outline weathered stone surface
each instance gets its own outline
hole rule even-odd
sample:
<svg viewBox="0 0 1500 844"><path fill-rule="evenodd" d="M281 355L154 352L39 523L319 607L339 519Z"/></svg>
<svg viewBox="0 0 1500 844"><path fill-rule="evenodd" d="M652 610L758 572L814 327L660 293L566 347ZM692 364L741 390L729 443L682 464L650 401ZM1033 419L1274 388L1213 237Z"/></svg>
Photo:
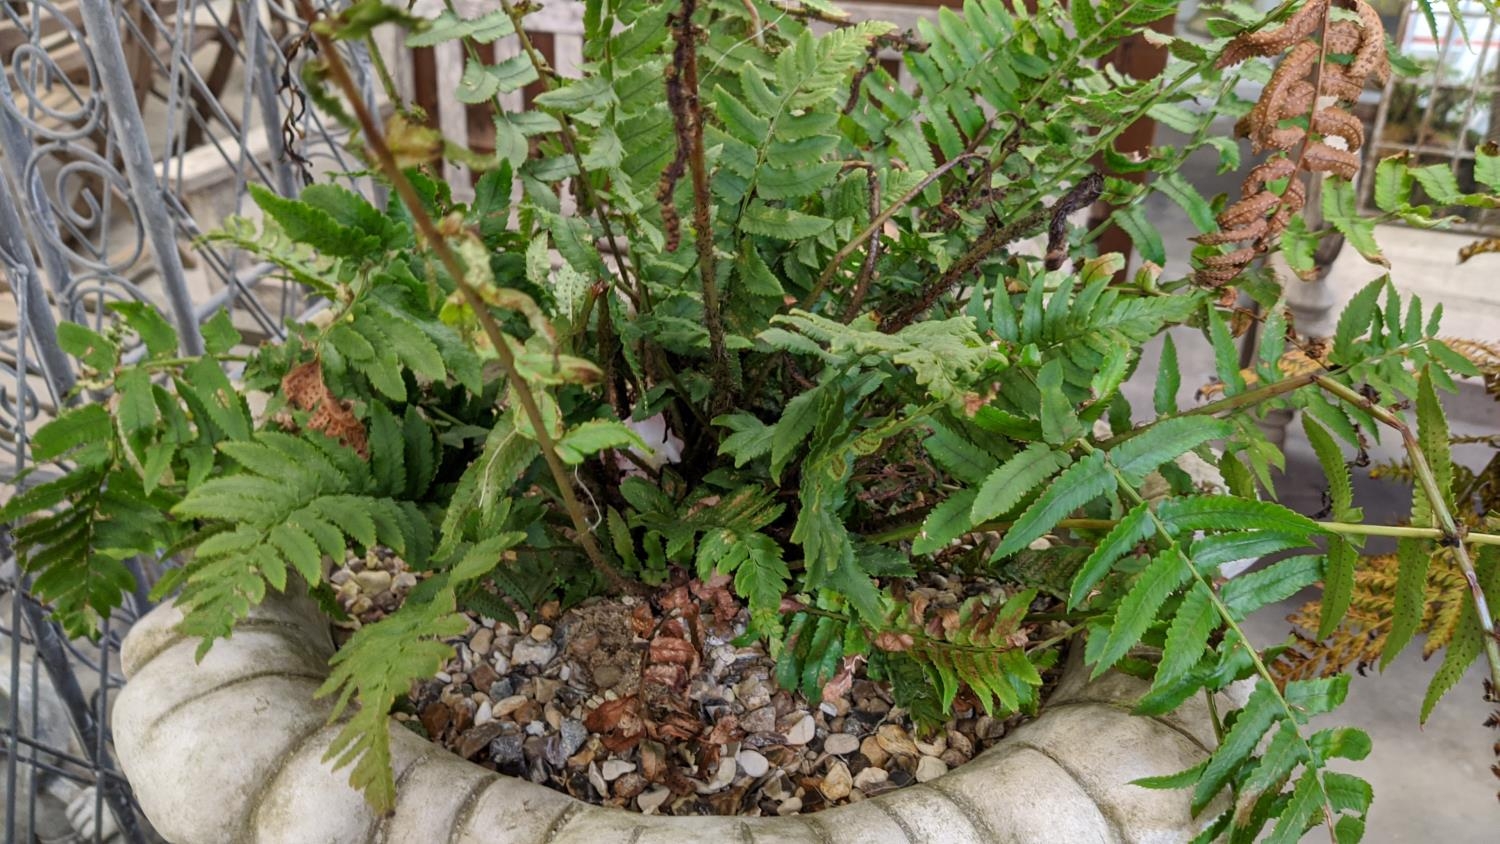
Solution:
<svg viewBox="0 0 1500 844"><path fill-rule="evenodd" d="M126 641L124 663L131 680L116 704L114 725L121 764L150 820L174 844L264 841L502 842L516 844L713 841L753 841L765 844L908 844L1031 844L1035 842L1162 844L1190 839L1198 826L1189 816L1187 792L1150 790L1128 785L1133 778L1177 772L1201 761L1208 731L1201 707L1187 707L1165 719L1132 717L1126 709L1146 688L1139 682L1113 673L1093 683L1072 665L1052 707L976 759L933 781L807 816L757 818L661 817L590 806L540 786L489 772L449 754L392 722L392 747L397 769L397 808L388 818L378 818L359 794L321 758L337 728L324 725L329 707L310 694L326 675L330 641L310 603L274 596L228 640L217 643L201 664L194 661L196 643L172 632L180 616L167 605L141 621Z"/></svg>
<svg viewBox="0 0 1500 844"><path fill-rule="evenodd" d="M941 792L956 804L983 809L986 818L998 835L995 844L1031 844L1035 842L1066 842L1080 844L1113 844L1119 840L1113 833L1109 821L1076 780L1044 754L1018 745L1003 744L928 786ZM1037 807L1054 807L1067 806L1067 811L1039 811ZM1007 795L1005 800L995 800L999 794Z"/></svg>

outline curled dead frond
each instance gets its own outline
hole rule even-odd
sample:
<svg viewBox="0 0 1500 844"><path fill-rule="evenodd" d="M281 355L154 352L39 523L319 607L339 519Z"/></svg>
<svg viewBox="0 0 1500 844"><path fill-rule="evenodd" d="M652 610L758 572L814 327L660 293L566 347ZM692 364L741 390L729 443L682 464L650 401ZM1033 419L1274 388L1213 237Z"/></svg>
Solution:
<svg viewBox="0 0 1500 844"><path fill-rule="evenodd" d="M1236 243L1261 237L1268 231L1269 221L1263 217L1238 228L1226 229L1197 236L1193 240L1202 245L1219 245L1229 243Z"/></svg>
<svg viewBox="0 0 1500 844"><path fill-rule="evenodd" d="M1363 130L1361 122L1358 118L1346 111L1334 108L1324 108L1315 113L1312 125L1313 131L1327 138L1332 137L1343 138L1346 151L1352 152L1357 151L1363 144Z"/></svg>
<svg viewBox="0 0 1500 844"><path fill-rule="evenodd" d="M1254 260L1272 248L1293 217L1302 210L1307 196L1306 177L1317 172L1352 180L1361 162L1357 153L1364 143L1363 126L1345 105L1358 99L1368 79L1384 82L1390 73L1384 30L1377 12L1364 0L1307 0L1279 28L1243 33L1230 41L1216 63L1223 68L1253 57L1283 56L1253 109L1235 125L1236 134L1250 139L1254 153L1270 152L1271 156L1251 170L1241 187L1241 198L1218 215L1219 230L1195 238L1203 246L1234 246L1238 248L1199 258L1195 279L1200 285L1217 288L1229 285ZM1354 12L1358 20L1329 20L1330 3ZM1287 179L1279 192L1270 185Z"/></svg>
<svg viewBox="0 0 1500 844"><path fill-rule="evenodd" d="M1310 172L1324 172L1331 173L1346 179L1352 179L1358 170L1360 161L1357 155L1347 150L1336 149L1323 142L1313 142L1308 145L1304 155L1304 168Z"/></svg>
<svg viewBox="0 0 1500 844"><path fill-rule="evenodd" d="M1348 67L1347 75L1350 79L1363 80L1372 76L1378 84L1383 84L1389 80L1391 69L1387 52L1383 26L1377 11L1367 3L1361 0L1355 4L1354 8L1366 37L1360 43L1354 55L1354 59Z"/></svg>
<svg viewBox="0 0 1500 844"><path fill-rule="evenodd" d="M1267 190L1257 194L1243 198L1227 208L1219 215L1218 220L1221 227L1240 227L1248 225L1255 220L1263 218L1275 208L1281 199Z"/></svg>
<svg viewBox="0 0 1500 844"><path fill-rule="evenodd" d="M1330 24L1325 40L1329 52L1334 53L1352 55L1358 51L1363 41L1363 31L1360 25L1348 20L1342 20Z"/></svg>
<svg viewBox="0 0 1500 844"><path fill-rule="evenodd" d="M1471 242L1458 250L1459 263L1463 263L1480 254L1500 252L1500 238L1488 238Z"/></svg>
<svg viewBox="0 0 1500 844"><path fill-rule="evenodd" d="M1251 196L1260 193L1267 183L1285 178L1296 172L1295 164L1291 159L1283 157L1277 157L1268 160L1251 169L1242 183L1241 189L1242 195Z"/></svg>
<svg viewBox="0 0 1500 844"><path fill-rule="evenodd" d="M1267 57L1279 55L1289 47L1311 36L1319 27L1329 0L1310 0L1288 18L1282 26L1274 29L1249 32L1231 41L1216 62L1216 67L1222 69L1256 56Z"/></svg>

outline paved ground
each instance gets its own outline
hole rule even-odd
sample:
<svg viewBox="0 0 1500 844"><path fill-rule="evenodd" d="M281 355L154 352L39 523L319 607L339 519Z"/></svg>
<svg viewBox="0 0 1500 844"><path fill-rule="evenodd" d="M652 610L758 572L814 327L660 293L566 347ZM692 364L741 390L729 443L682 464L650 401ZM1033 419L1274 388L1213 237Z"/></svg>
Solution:
<svg viewBox="0 0 1500 844"><path fill-rule="evenodd" d="M1480 727L1489 709L1481 700L1481 674L1477 666L1441 704L1423 729L1417 723L1420 704L1435 663L1424 663L1415 644L1384 673L1354 678L1348 702L1329 723L1359 726L1372 734L1375 751L1356 769L1375 786L1375 801L1367 838L1373 844L1444 842L1448 844L1494 844L1500 840L1500 805L1495 801L1500 782L1487 769L1495 761L1491 745L1500 735ZM1453 255L1468 237L1382 228L1378 236L1393 263L1392 276L1403 291L1419 293L1425 301L1445 303L1445 334L1500 338L1500 287L1493 280L1500 267L1500 257L1477 259L1459 268ZM1292 424L1287 441L1287 471L1278 484L1285 503L1308 514L1321 508L1321 473L1297 423ZM1356 500L1370 520L1397 520L1408 510L1410 490L1401 485L1356 477ZM1169 272L1184 271L1191 229L1183 213L1164 197L1154 196L1147 203L1148 216L1161 228L1169 250ZM1475 388L1445 399L1455 431L1496 430L1500 408ZM1183 369L1182 407L1190 406L1194 389L1211 378L1212 365L1206 342L1194 331L1174 335ZM1345 249L1328 279L1329 292L1340 303L1365 283L1384 272ZM1283 640L1289 631L1284 617L1307 597L1301 596L1251 618L1248 628L1263 646ZM1194 158L1185 175L1207 193L1236 190L1236 178L1214 176L1212 161ZM1150 382L1143 381L1126 386L1135 407L1150 409ZM1154 374L1159 343L1144 349L1141 373ZM1456 453L1459 459L1477 463L1487 458L1484 451L1470 448ZM1374 453L1375 459L1396 454L1390 438ZM1327 841L1326 832L1308 836L1308 841Z"/></svg>

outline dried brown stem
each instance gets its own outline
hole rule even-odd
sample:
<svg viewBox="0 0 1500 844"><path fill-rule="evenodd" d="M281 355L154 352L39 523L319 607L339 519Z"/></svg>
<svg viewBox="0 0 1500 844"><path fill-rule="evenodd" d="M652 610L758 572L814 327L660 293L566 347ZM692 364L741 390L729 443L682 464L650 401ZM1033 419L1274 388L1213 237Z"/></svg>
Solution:
<svg viewBox="0 0 1500 844"><path fill-rule="evenodd" d="M367 146L381 172L390 182L410 214L417 229L452 278L465 301L473 310L495 351L510 387L535 433L537 444L558 488L580 544L598 572L616 589L626 593L640 592L639 587L627 581L603 554L594 537L530 386L516 369L515 358L506 338L478 291L469 283L464 266L427 213L419 195L398 164L375 117L369 110L331 38L315 26L317 15L309 0L299 0L299 12L308 23L317 42L330 79L347 100L363 132Z"/></svg>
<svg viewBox="0 0 1500 844"><path fill-rule="evenodd" d="M843 321L848 324L858 315L869 290L879 256L880 234L878 228L870 236L865 258L859 277L853 290L843 316ZM868 212L873 221L879 214L881 202L881 195L879 179L868 162L859 162L869 173L869 182L870 186Z"/></svg>
<svg viewBox="0 0 1500 844"><path fill-rule="evenodd" d="M666 83L669 107L674 118L678 148L676 157L668 169L672 172L670 183L666 172L663 176L662 190L659 196L666 221L668 208L672 207L671 193L681 173L684 157L691 174L693 194L695 239L702 290L705 326L709 337L712 378L715 384L714 415L732 404L740 386L727 347L717 283L715 245L699 86L696 47L698 32L692 21L698 0L682 0L681 8L673 17L674 52Z"/></svg>
<svg viewBox="0 0 1500 844"><path fill-rule="evenodd" d="M805 310L811 308L826 290L832 277L839 267L860 245L877 236L882 227L898 212L919 196L931 185L959 164L971 159L980 158L978 154L966 153L946 162L920 181L883 211L873 216L868 226L848 242L830 259L811 290L799 305Z"/></svg>
<svg viewBox="0 0 1500 844"><path fill-rule="evenodd" d="M926 288L917 300L881 323L880 330L886 333L893 333L905 327L928 310L942 296L977 269L993 253L1032 233L1048 220L1049 216L1047 209L1039 209L998 228L993 227L979 238L970 249L957 259L941 277Z"/></svg>

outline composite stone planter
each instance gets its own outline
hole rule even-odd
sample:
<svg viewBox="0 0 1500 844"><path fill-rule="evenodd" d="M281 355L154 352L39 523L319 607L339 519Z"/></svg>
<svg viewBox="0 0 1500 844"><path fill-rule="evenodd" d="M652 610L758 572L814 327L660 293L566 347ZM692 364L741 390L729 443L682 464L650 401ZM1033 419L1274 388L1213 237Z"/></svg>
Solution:
<svg viewBox="0 0 1500 844"><path fill-rule="evenodd" d="M311 697L324 678L333 648L327 627L309 600L274 596L196 664L196 643L174 630L181 614L166 605L140 620L124 643L123 662L129 681L115 706L113 724L118 758L142 807L158 831L174 844L385 842L389 844L683 844L687 842L786 844L1091 844L1097 842L1172 844L1190 839L1202 825L1190 818L1187 792L1150 790L1128 784L1136 778L1179 772L1203 760L1213 740L1205 706L1197 701L1164 718L1128 715L1128 705L1146 689L1141 682L1114 672L1090 684L1080 666L1072 666L1042 714L969 763L936 780L812 815L762 818L649 816L586 804L546 788L480 768L390 722L398 795L394 814L379 817L347 782L347 771L334 772L321 760L337 728L326 724L328 705Z"/></svg>

